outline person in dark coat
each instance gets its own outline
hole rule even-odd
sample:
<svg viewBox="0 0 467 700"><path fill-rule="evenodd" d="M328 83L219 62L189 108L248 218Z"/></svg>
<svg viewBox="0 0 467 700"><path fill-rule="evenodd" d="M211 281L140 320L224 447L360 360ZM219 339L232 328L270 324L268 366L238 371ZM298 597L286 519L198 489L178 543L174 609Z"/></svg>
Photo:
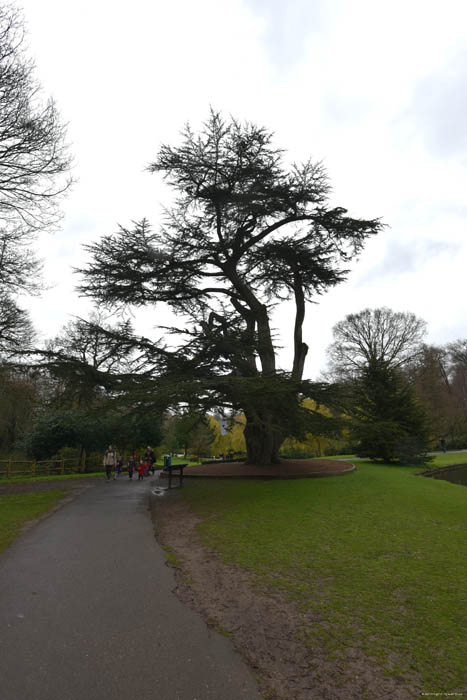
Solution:
<svg viewBox="0 0 467 700"><path fill-rule="evenodd" d="M155 456L154 450L149 446L148 445L145 454L145 461L148 466L148 471L151 471L152 474L154 474L154 470Z"/></svg>
<svg viewBox="0 0 467 700"><path fill-rule="evenodd" d="M119 455L116 462L116 466L115 470L114 479L117 479L120 475L122 471L123 467L123 460L121 456L122 455Z"/></svg>

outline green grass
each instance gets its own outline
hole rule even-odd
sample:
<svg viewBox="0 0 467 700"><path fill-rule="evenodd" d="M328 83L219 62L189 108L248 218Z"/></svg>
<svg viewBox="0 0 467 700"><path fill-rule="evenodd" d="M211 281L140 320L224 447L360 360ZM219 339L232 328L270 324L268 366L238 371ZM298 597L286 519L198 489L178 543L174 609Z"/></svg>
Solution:
<svg viewBox="0 0 467 700"><path fill-rule="evenodd" d="M163 548L165 552L166 556L166 562L170 567L182 569L182 565L180 560L177 556L173 549L169 545L164 545Z"/></svg>
<svg viewBox="0 0 467 700"><path fill-rule="evenodd" d="M44 514L54 506L65 496L65 492L61 490L54 490L41 492L22 494L0 495L0 551L6 548L20 533L24 525L27 521L35 519Z"/></svg>
<svg viewBox="0 0 467 700"><path fill-rule="evenodd" d="M324 456L324 455L320 457L315 457L311 459L324 460L347 460L351 461L352 459L356 457L356 455L340 455Z"/></svg>
<svg viewBox="0 0 467 700"><path fill-rule="evenodd" d="M449 453L436 455L434 457L425 467L421 464L420 471L425 468L447 466L447 465L456 464L467 462L467 451L463 452L450 454ZM314 459L347 460L352 461L357 455L335 455L333 456L325 456ZM360 458L355 461L359 462Z"/></svg>
<svg viewBox="0 0 467 700"><path fill-rule="evenodd" d="M0 483L16 484L19 483L42 482L53 481L58 480L77 479L93 477L100 477L105 476L105 471L101 471L99 472L62 474L43 476L26 476L20 477L0 478Z"/></svg>
<svg viewBox="0 0 467 700"><path fill-rule="evenodd" d="M358 646L393 674L420 673L427 689L455 690L463 686L465 663L465 636L466 624L465 585L467 578L465 538L467 491L464 487L413 475L421 468L384 466L358 461L355 473L344 477L282 481L207 481L181 492L201 515L208 516L197 528L201 538L225 560L251 571L260 589L278 591L294 601L301 610L313 613L313 625L300 630L309 645L324 644L330 654L339 656L347 647ZM465 461L465 455L449 455L451 460ZM445 455L441 455L435 460L444 464Z"/></svg>
<svg viewBox="0 0 467 700"><path fill-rule="evenodd" d="M173 465L180 464L187 464L193 465L200 464L200 462L192 462L187 458L189 457L184 458L172 457L172 463ZM163 457L162 457L155 461L158 466L163 466L164 462Z"/></svg>
<svg viewBox="0 0 467 700"><path fill-rule="evenodd" d="M456 464L467 463L467 452L462 452L458 453L448 454L443 454L435 455L433 460L427 466L427 468L433 468L446 466ZM423 470L425 467L422 465L419 470Z"/></svg>

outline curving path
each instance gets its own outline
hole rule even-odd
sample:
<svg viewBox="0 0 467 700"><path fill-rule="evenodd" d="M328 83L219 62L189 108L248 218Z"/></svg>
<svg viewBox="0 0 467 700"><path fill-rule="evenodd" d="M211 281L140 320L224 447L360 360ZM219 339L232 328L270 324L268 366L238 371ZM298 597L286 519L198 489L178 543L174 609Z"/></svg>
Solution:
<svg viewBox="0 0 467 700"><path fill-rule="evenodd" d="M28 531L0 556L0 693L2 700L221 700L261 700L253 675L233 649L229 640L209 629L198 615L183 605L172 592L175 584L172 571L165 566L165 557L155 539L148 509L148 494L154 483L153 479L139 483L122 480L98 484Z"/></svg>

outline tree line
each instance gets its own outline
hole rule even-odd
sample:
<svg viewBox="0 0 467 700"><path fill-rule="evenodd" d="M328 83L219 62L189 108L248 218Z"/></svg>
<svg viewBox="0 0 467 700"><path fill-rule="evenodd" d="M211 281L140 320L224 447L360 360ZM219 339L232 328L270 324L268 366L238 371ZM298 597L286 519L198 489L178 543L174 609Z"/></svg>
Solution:
<svg viewBox="0 0 467 700"><path fill-rule="evenodd" d="M242 411L229 412L230 422L190 404L168 407L157 393L151 396L152 374L145 375L140 352L123 347L119 333L130 333L129 321L111 327L96 313L89 321L75 320L68 323L57 337L49 341L45 350L32 351L26 364L2 362L2 393L0 401L0 449L4 455L19 447L37 458L52 457L65 447L89 451L102 449L111 436L124 449L132 450L148 443L156 446L163 443L165 450L205 457L216 453L247 450L243 435L246 418ZM364 456L386 461L421 462L429 449L467 447L467 339L438 346L425 344L426 324L413 314L384 308L366 310L348 316L334 327L334 341L328 350L328 367L322 383L334 392L333 403L320 403L302 398L302 410L313 412L315 429L288 435L281 450L286 454L308 456L351 451ZM218 424L220 418L227 438L222 439ZM323 416L321 425L315 416ZM35 351L40 357L33 361Z"/></svg>
<svg viewBox="0 0 467 700"><path fill-rule="evenodd" d="M347 409L349 438L358 454L390 461L396 459L407 462L421 461L428 449L467 447L467 414L463 398L464 385L467 369L466 358L463 349L467 347L467 341L461 339L443 346L425 344L426 322L409 312L395 312L387 307L375 309L366 309L356 314L350 314L333 328L334 341L329 348L328 378L339 383L353 394Z"/></svg>

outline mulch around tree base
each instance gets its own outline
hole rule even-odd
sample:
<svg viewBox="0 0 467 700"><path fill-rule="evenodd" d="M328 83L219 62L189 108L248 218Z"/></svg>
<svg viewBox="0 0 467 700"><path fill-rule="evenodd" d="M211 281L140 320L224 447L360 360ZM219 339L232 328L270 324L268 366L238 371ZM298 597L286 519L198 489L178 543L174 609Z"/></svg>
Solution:
<svg viewBox="0 0 467 700"><path fill-rule="evenodd" d="M184 469L184 477L206 477L229 478L271 478L288 479L334 476L349 474L355 470L355 466L349 462L329 460L291 460L284 459L277 465L259 466L236 462L223 462L189 466Z"/></svg>

